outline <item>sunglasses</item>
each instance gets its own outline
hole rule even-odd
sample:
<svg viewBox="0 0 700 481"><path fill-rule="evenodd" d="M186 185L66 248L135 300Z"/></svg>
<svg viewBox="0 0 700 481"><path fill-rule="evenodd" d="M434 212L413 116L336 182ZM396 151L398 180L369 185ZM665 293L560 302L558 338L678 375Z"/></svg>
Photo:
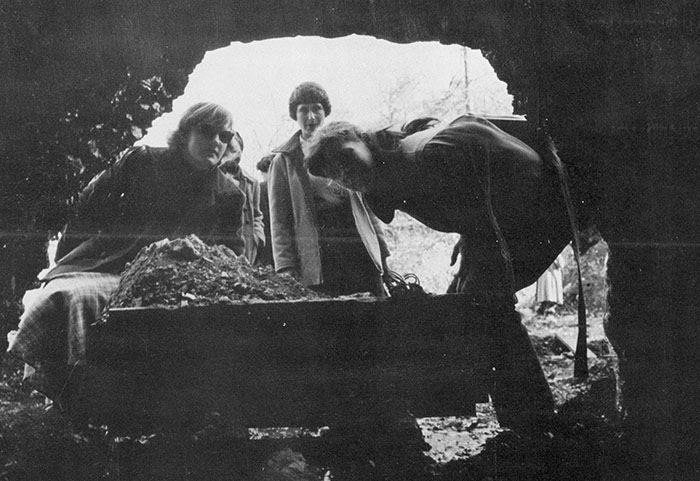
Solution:
<svg viewBox="0 0 700 481"><path fill-rule="evenodd" d="M225 130L218 130L218 128L212 125L208 124L198 124L197 128L200 133L206 137L213 139L217 137L225 144L229 144L233 138L235 134L233 131Z"/></svg>

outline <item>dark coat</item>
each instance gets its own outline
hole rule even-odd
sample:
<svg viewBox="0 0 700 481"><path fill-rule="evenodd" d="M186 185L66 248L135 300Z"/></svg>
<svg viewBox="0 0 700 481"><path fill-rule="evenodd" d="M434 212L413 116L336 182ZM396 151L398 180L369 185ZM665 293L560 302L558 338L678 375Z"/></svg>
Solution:
<svg viewBox="0 0 700 481"><path fill-rule="evenodd" d="M390 188L367 195L369 205L383 222L390 222L395 210L401 210L434 229L463 234L462 262L481 272L474 277L483 280L478 287L492 286L493 282L483 281L497 271L493 266L503 265L502 260L490 258L492 254L500 255L499 241L487 206L491 203L494 217L510 252L514 273L514 289L519 290L535 282L571 239L571 231L558 175L550 162L545 162L538 152L517 138L503 131L487 120L471 116L461 116L446 126L433 128L410 135L401 141L402 162L396 165L386 164L379 167L376 175L378 179L393 179L400 174L415 181L407 196L394 196Z"/></svg>
<svg viewBox="0 0 700 481"><path fill-rule="evenodd" d="M43 280L48 280L60 274L68 272L97 272L118 274L137 255L141 248L164 238L175 238L195 234L205 242L226 245L240 255L243 251L243 240L240 233L244 193L216 167L202 171L194 171L180 156L165 148L136 147L128 151L113 165L94 178L80 195L77 219L69 225L58 254L65 253ZM77 242L81 243L71 250L67 250Z"/></svg>

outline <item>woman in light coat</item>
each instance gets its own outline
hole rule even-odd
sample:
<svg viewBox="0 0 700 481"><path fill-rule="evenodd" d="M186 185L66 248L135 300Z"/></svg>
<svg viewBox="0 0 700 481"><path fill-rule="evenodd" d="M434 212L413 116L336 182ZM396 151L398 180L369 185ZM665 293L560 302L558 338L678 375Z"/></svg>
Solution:
<svg viewBox="0 0 700 481"><path fill-rule="evenodd" d="M327 179L310 175L304 163L306 145L331 111L328 95L320 85L305 81L292 92L289 102L289 114L301 128L288 141L274 150L275 156L270 167L268 191L270 207L272 246L276 272L291 274L305 285L334 296L363 292L378 296L385 295L383 278L389 283L393 274L387 268L386 259L389 255L382 224L369 209L361 194L348 190Z"/></svg>

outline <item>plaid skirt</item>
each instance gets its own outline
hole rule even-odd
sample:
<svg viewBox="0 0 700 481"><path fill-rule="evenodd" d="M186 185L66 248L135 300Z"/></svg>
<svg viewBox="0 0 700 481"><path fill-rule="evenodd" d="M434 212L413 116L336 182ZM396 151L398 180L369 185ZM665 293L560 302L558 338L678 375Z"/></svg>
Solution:
<svg viewBox="0 0 700 481"><path fill-rule="evenodd" d="M21 360L34 369L25 371L25 379L30 385L55 401L66 391L66 386L74 369L86 362L87 338L92 324L99 319L112 293L118 287L120 276L111 274L78 272L60 275L50 281L40 289L25 297L25 308L21 317L17 333L10 341L7 353Z"/></svg>

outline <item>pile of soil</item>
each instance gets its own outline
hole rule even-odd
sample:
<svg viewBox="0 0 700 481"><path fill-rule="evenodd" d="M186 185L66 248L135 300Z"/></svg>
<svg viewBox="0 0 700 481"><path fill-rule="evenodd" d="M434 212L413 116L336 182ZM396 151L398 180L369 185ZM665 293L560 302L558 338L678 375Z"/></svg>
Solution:
<svg viewBox="0 0 700 481"><path fill-rule="evenodd" d="M168 308L262 301L311 299L325 298L326 296L306 288L290 276L276 274L270 266L251 266L245 257L236 255L232 250L222 245L209 246L194 234L183 238L159 241L144 248L122 273L120 284L112 296L107 309L127 307L164 307Z"/></svg>

